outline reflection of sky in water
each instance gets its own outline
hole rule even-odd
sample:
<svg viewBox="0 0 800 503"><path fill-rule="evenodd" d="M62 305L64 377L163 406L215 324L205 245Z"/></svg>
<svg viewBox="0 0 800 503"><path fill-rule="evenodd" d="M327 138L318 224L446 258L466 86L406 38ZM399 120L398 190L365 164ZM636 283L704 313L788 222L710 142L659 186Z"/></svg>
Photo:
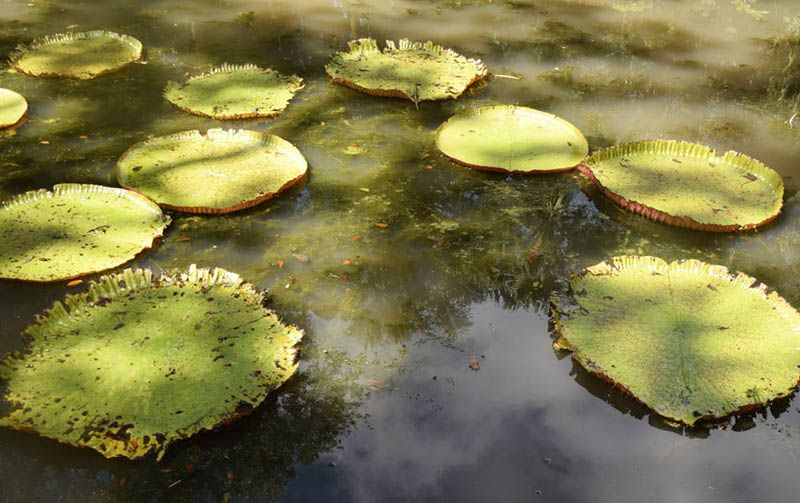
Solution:
<svg viewBox="0 0 800 503"><path fill-rule="evenodd" d="M522 310L509 313L489 303L473 305L470 314L477 322L452 343L424 339L409 350L409 367L371 396L362 409L369 416L361 427L343 440L342 447L323 456L314 466L299 468L298 477L287 486L286 501L513 501L586 501L757 501L766 493L791 500L795 492L796 466L795 449L775 437L774 428L798 428L797 411L781 415L779 420L759 420L760 426L745 432L713 430L709 439L689 438L654 427L605 403L576 383L570 359L557 360L552 350L545 316ZM641 414L644 409L579 372L580 380L589 379L594 394L611 394L617 406ZM473 372L468 367L472 351L479 356L480 372Z"/></svg>
<svg viewBox="0 0 800 503"><path fill-rule="evenodd" d="M435 154L431 133L447 117L468 107L502 102L531 106L563 116L584 131L593 149L615 142L660 137L699 141L722 151L733 147L760 159L785 176L788 197L798 191L799 136L786 125L794 102L774 100L770 88L785 63L764 52L765 40L782 32L797 13L796 0L758 2L769 14L760 22L726 2L654 0L662 9L628 14L556 0L466 1L229 0L0 1L0 53L36 36L71 29L109 28L137 36L147 47L147 64L89 82L36 79L2 71L0 85L23 93L32 106L25 126L0 133L0 196L68 181L114 184L114 161L128 146L149 136L222 125L175 110L161 95L165 83L222 63L254 63L301 75L308 84L279 119L224 123L278 134L295 144L309 160L309 178L282 197L248 211L224 217L177 216L158 247L134 262L158 269L184 268L191 263L223 266L266 289L281 315L306 329L299 374L250 418L175 446L161 464L112 461L29 435L0 430L0 500L135 501L232 501L440 501L743 501L796 499L798 412L795 400L782 402L780 418L758 415L736 419L728 429L684 436L649 418L646 410L552 352L544 309L551 290L562 288L568 274L612 254L649 254L671 259L690 257L720 263L758 277L797 304L796 201L769 228L743 236L717 236L669 228L620 211L572 174L529 178L474 173ZM419 104L369 97L329 83L321 66L353 36L429 39L484 60L493 72L521 79L496 78L455 101ZM26 285L0 282L0 351L19 349L19 332L45 307L68 290L62 285ZM480 372L467 369L473 352L479 356ZM309 263L299 262L292 253L307 254Z"/></svg>

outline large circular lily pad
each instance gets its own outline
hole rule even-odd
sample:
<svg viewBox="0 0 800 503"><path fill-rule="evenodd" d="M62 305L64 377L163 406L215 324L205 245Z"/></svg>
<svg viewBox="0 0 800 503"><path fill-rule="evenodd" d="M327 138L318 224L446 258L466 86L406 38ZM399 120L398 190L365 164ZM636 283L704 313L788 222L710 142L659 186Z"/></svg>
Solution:
<svg viewBox="0 0 800 503"><path fill-rule="evenodd" d="M166 208L189 213L228 213L257 205L293 185L305 175L307 168L306 160L292 144L279 137L251 131L211 129L204 136L195 130L151 139L134 145L117 161L118 181L122 186L142 193Z"/></svg>
<svg viewBox="0 0 800 503"><path fill-rule="evenodd" d="M554 115L526 107L502 106L481 107L452 117L440 126L436 134L437 148L448 157L461 164L483 170L520 173L550 173L572 169L588 155L588 144L582 133L570 123Z"/></svg>
<svg viewBox="0 0 800 503"><path fill-rule="evenodd" d="M142 58L142 45L140 41L130 36L102 30L96 31L56 34L36 39L27 46L21 46L11 56L11 63L16 70L30 75L42 77L65 77L81 79L90 79L119 70L128 65Z"/></svg>
<svg viewBox="0 0 800 503"><path fill-rule="evenodd" d="M272 69L259 67L254 65L225 65L190 78L183 84L169 82L165 90L165 98L181 110L197 115L218 119L237 119L257 117L272 117L282 112L296 93L303 88L303 80L296 76L285 76Z"/></svg>
<svg viewBox="0 0 800 503"><path fill-rule="evenodd" d="M114 268L132 259L143 250L151 247L156 238L161 237L170 220L158 206L143 196L127 190L94 185L72 184L55 185L53 192L43 189L25 193L4 202L0 210L0 278L42 282L63 280Z"/></svg>
<svg viewBox="0 0 800 503"><path fill-rule="evenodd" d="M604 194L621 207L651 219L671 225L715 232L731 232L748 230L767 224L779 215L782 205L784 185L780 175L760 162L732 150L720 156L706 146L684 142L656 140L612 147L593 154L578 169L600 188Z"/></svg>
<svg viewBox="0 0 800 503"><path fill-rule="evenodd" d="M27 113L28 109L28 104L25 98L21 95L11 90L0 88L0 128L10 127L19 123Z"/></svg>
<svg viewBox="0 0 800 503"><path fill-rule="evenodd" d="M574 358L589 371L625 390L663 416L691 425L702 419L718 418L755 407L792 393L800 377L800 314L778 295L744 274L731 274L725 267L689 260L669 264L659 258L622 256L591 267L569 282L574 299L553 300L558 338L555 346L572 351Z"/></svg>
<svg viewBox="0 0 800 503"><path fill-rule="evenodd" d="M296 371L296 345L302 336L301 330L282 324L275 314L263 306L263 295L230 271L199 269L192 266L186 274L156 277L148 270L127 270L101 279L85 293L67 296L63 303L58 302L25 331L30 340L22 354L9 355L0 367L0 376L5 381L4 398L13 409L0 419L0 425L36 433L71 445L94 448L106 457L139 458L153 451L160 457L171 443L226 423L252 410Z"/></svg>
<svg viewBox="0 0 800 503"><path fill-rule="evenodd" d="M451 50L429 42L423 43L402 39L396 44L392 41L387 41L385 50L381 51L375 39L360 39L349 42L348 51L335 54L325 69L334 82L372 95L405 98L416 102L457 98L471 85L487 76L487 67L479 60L467 58Z"/></svg>

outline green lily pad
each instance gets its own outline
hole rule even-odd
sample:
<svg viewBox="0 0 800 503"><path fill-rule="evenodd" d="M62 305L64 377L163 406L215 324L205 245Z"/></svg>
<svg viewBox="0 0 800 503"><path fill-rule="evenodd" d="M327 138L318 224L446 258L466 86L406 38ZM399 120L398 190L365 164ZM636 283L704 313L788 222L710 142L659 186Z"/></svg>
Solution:
<svg viewBox="0 0 800 503"><path fill-rule="evenodd" d="M28 109L28 104L25 98L21 95L11 90L0 88L0 128L10 127L19 123L27 113Z"/></svg>
<svg viewBox="0 0 800 503"><path fill-rule="evenodd" d="M780 175L760 162L745 155L732 151L720 156L706 146L686 142L654 140L613 147L594 153L578 169L600 188L604 194L621 207L654 220L676 226L716 232L731 232L748 230L767 224L778 216L782 206L784 185Z"/></svg>
<svg viewBox="0 0 800 503"><path fill-rule="evenodd" d="M520 173L550 173L572 169L588 155L588 144L582 133L570 123L554 115L525 107L501 105L482 107L452 117L440 126L436 133L436 143L439 150L454 161L467 166L483 170Z"/></svg>
<svg viewBox="0 0 800 503"><path fill-rule="evenodd" d="M225 64L206 73L189 78L184 85L169 81L164 92L165 98L178 108L192 114L218 119L237 119L259 117L272 117L282 112L296 93L303 88L303 80L296 76L285 76L272 69L259 67L254 65L229 65Z"/></svg>
<svg viewBox="0 0 800 503"><path fill-rule="evenodd" d="M45 312L24 334L30 338L24 353L7 356L0 367L0 376L5 381L4 398L13 408L0 420L0 425L36 433L67 444L95 449L107 457L139 458L154 451L160 458L168 446L179 440L232 421L262 403L268 393L282 385L296 370L296 346L303 334L299 329L282 324L273 312L263 307L264 295L232 273L219 269L199 269L192 266L186 274L156 277L148 270L128 270L102 278L85 293L70 295Z"/></svg>
<svg viewBox="0 0 800 503"><path fill-rule="evenodd" d="M54 34L37 39L27 46L20 46L11 56L11 64L16 70L30 75L42 77L65 77L81 79L90 79L119 70L128 65L142 58L142 45L140 41L130 36L102 30L96 31Z"/></svg>
<svg viewBox="0 0 800 503"><path fill-rule="evenodd" d="M183 212L215 214L232 212L254 206L276 195L301 179L307 171L307 162L297 148L282 138L252 131L211 129L204 136L195 130L154 138L134 145L117 162L117 175L120 185L146 195L165 208Z"/></svg>
<svg viewBox="0 0 800 503"><path fill-rule="evenodd" d="M381 51L375 39L358 39L348 43L348 51L335 54L325 69L334 82L372 95L405 98L416 102L457 98L472 84L486 77L488 68L479 60L467 58L453 51L430 42L422 43L402 39L396 44L392 41L387 41L385 50Z"/></svg>
<svg viewBox="0 0 800 503"><path fill-rule="evenodd" d="M556 347L572 351L574 359L589 371L625 390L661 415L689 425L701 420L717 418L756 407L792 393L800 378L800 314L778 295L744 274L732 274L724 267L691 260L670 263L653 257L621 256L591 267L569 282L575 305L555 300L553 312L558 336Z"/></svg>
<svg viewBox="0 0 800 503"><path fill-rule="evenodd" d="M52 192L44 189L27 192L4 202L0 209L0 278L43 282L64 280L114 268L132 259L143 250L152 247L155 239L161 237L170 220L159 207L143 196L123 189L83 184L61 184L55 186Z"/></svg>

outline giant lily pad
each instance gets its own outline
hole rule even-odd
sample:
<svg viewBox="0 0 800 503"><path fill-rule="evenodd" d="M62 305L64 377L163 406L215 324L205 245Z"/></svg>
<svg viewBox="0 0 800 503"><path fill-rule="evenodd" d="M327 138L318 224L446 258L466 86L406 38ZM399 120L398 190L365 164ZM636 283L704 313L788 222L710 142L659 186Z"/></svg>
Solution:
<svg viewBox="0 0 800 503"><path fill-rule="evenodd" d="M487 67L479 60L467 58L453 51L430 42L422 43L402 39L396 44L392 41L387 41L385 50L381 51L374 39L358 39L348 43L348 51L335 54L325 69L333 81L368 94L410 99L416 103L421 101L457 98L471 85L487 76Z"/></svg>
<svg viewBox="0 0 800 503"><path fill-rule="evenodd" d="M702 419L718 418L755 407L791 393L800 379L800 314L778 295L744 274L731 274L725 267L689 260L669 264L659 258L622 256L591 267L570 282L575 304L555 301L553 310L558 334L557 347L573 351L573 357L589 371L625 390L663 416L691 425Z"/></svg>
<svg viewBox="0 0 800 503"><path fill-rule="evenodd" d="M142 193L166 208L191 213L226 213L254 206L272 197L294 184L305 175L307 168L306 160L292 144L279 137L251 131L211 129L204 136L195 130L151 139L134 145L118 161L118 181L122 186Z"/></svg>
<svg viewBox="0 0 800 503"><path fill-rule="evenodd" d="M780 175L760 162L737 152L730 151L720 156L706 146L686 142L654 140L613 147L594 153L578 169L600 188L604 194L621 207L654 220L672 225L708 231L729 232L748 230L764 225L778 216L782 206L784 186Z"/></svg>
<svg viewBox="0 0 800 503"><path fill-rule="evenodd" d="M90 79L116 71L140 59L142 55L142 45L140 41L130 36L102 30L85 32L55 34L34 40L30 45L19 47L11 56L11 63L16 70L30 75L42 77L65 77L83 79Z"/></svg>
<svg viewBox="0 0 800 503"><path fill-rule="evenodd" d="M94 448L106 457L139 458L153 451L160 457L171 443L226 423L252 410L296 371L296 345L303 335L299 329L282 324L275 314L263 306L264 296L234 274L220 269L198 269L192 266L186 274L156 277L148 270L126 270L95 282L86 293L67 296L63 303L58 302L25 331L30 343L23 353L8 356L0 368L6 400L14 408L0 419L0 425L33 432L71 445Z"/></svg>
<svg viewBox="0 0 800 503"><path fill-rule="evenodd" d="M272 69L266 69L253 65L230 65L226 64L203 74L192 77L183 84L169 82L165 90L165 98L181 110L197 115L218 119L238 119L256 117L270 117L281 113L295 94L303 87L303 80L296 76L285 76Z"/></svg>
<svg viewBox="0 0 800 503"><path fill-rule="evenodd" d="M452 117L440 126L436 134L437 147L448 157L461 164L483 170L522 173L550 173L572 169L583 160L588 153L588 144L582 133L570 123L556 116L530 108L513 106L488 106L475 109Z"/></svg>
<svg viewBox="0 0 800 503"><path fill-rule="evenodd" d="M61 184L55 186L52 192L44 189L25 193L4 202L0 210L0 278L42 282L68 279L116 267L132 259L143 250L151 247L155 239L161 236L170 219L162 213L159 207L143 196L127 190L93 185Z"/></svg>
<svg viewBox="0 0 800 503"><path fill-rule="evenodd" d="M28 104L25 98L21 95L11 90L0 88L0 128L10 127L19 123L26 114L28 110Z"/></svg>

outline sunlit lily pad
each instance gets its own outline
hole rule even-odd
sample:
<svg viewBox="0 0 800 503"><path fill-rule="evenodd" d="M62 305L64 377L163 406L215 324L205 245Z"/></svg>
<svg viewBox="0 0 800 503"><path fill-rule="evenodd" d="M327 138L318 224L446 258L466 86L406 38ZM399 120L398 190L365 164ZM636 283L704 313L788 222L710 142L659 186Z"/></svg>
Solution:
<svg viewBox="0 0 800 503"><path fill-rule="evenodd" d="M9 355L0 366L4 395L11 408L0 420L0 425L36 433L71 445L92 448L107 457L139 458L153 451L160 457L168 446L179 440L229 422L251 411L295 372L296 345L303 335L296 327L284 325L273 312L263 306L264 295L232 273L219 269L198 269L192 266L186 274L158 277L148 270L126 270L93 283L86 293L67 296L63 303L58 302L25 331L30 341L22 354Z"/></svg>
<svg viewBox="0 0 800 503"><path fill-rule="evenodd" d="M745 274L732 274L726 268L693 260L669 263L657 258L622 256L593 266L569 282L574 299L554 299L554 314L558 336L556 347L573 351L574 358L589 371L625 390L661 415L689 425L703 419L714 419L762 405L793 392L800 377L800 314L781 297Z"/></svg>
<svg viewBox="0 0 800 503"><path fill-rule="evenodd" d="M83 79L90 79L116 71L142 58L142 43L133 37L108 31L99 30L86 32L56 34L36 39L29 45L19 47L11 56L11 63L16 70L30 75L42 77L65 77Z"/></svg>
<svg viewBox="0 0 800 503"><path fill-rule="evenodd" d="M582 133L570 123L556 116L530 108L504 105L481 107L452 117L440 126L436 134L436 142L439 150L454 161L477 169L519 173L550 173L572 169L583 160L588 153L588 144Z"/></svg>
<svg viewBox="0 0 800 503"><path fill-rule="evenodd" d="M623 208L657 221L677 226L716 232L730 232L748 230L764 225L777 217L782 207L784 185L780 175L760 162L745 155L731 151L719 156L706 146L684 142L657 140L612 147L593 154L578 169L600 188L605 195Z"/></svg>
<svg viewBox="0 0 800 503"><path fill-rule="evenodd" d="M285 76L274 70L253 65L230 65L226 64L203 74L192 77L182 84L170 81L165 90L165 98L181 110L198 115L218 119L237 119L257 117L270 117L281 113L295 94L303 87L303 80L296 76Z"/></svg>
<svg viewBox="0 0 800 503"><path fill-rule="evenodd" d="M4 202L0 210L0 278L42 282L63 280L110 269L125 263L144 250L151 247L156 238L161 237L170 219L162 213L158 206L143 196L124 189L82 184L61 184L55 186L52 192L44 189L24 193Z"/></svg>
<svg viewBox="0 0 800 503"><path fill-rule="evenodd" d="M415 102L457 98L471 85L487 76L487 67L479 60L467 58L453 51L430 42L422 43L402 39L396 44L392 41L387 41L385 50L381 51L374 39L360 39L349 42L348 51L335 54L325 69L334 82L372 95L405 98Z"/></svg>
<svg viewBox="0 0 800 503"><path fill-rule="evenodd" d="M154 138L134 145L117 161L118 180L121 185L146 195L165 208L191 213L226 213L254 206L276 195L301 179L307 171L307 161L295 146L280 137L251 131L211 129L205 135L192 131Z"/></svg>
<svg viewBox="0 0 800 503"><path fill-rule="evenodd" d="M10 127L20 122L27 113L28 109L28 104L25 98L21 95L11 90L0 88L0 128Z"/></svg>

